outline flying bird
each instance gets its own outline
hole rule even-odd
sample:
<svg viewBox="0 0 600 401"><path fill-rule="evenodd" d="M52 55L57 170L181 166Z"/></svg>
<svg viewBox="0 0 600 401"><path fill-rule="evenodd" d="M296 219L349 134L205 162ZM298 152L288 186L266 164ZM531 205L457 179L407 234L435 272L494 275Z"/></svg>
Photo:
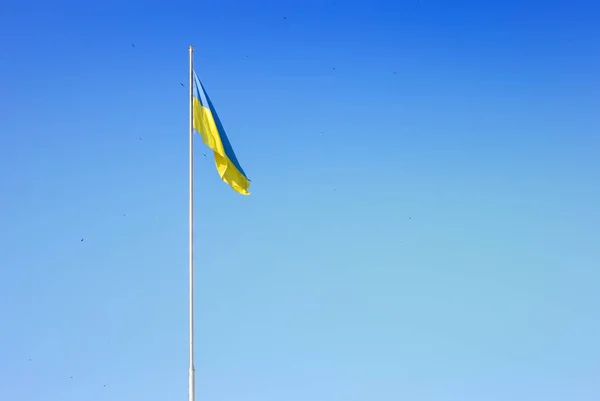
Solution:
<svg viewBox="0 0 600 401"><path fill-rule="evenodd" d="M135 45L133 44L132 43L132 47L135 48Z"/></svg>
<svg viewBox="0 0 600 401"><path fill-rule="evenodd" d="M287 20L287 18L288 17L284 16L284 20Z"/></svg>
<svg viewBox="0 0 600 401"><path fill-rule="evenodd" d="M80 241L81 242L85 241L84 240L83 237Z"/></svg>
<svg viewBox="0 0 600 401"><path fill-rule="evenodd" d="M180 82L180 84L183 88L185 85L184 84Z"/></svg>

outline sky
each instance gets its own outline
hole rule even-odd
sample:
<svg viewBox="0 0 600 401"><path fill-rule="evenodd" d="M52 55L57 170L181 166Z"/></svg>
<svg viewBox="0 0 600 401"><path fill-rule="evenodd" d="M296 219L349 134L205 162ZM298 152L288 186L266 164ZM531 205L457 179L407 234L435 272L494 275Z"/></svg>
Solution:
<svg viewBox="0 0 600 401"><path fill-rule="evenodd" d="M586 401L600 398L600 246L600 112L600 6L591 1L467 1L411 0L360 2L340 0L172 2L2 2L0 15L0 401L62 401L187 400L188 336L187 216L188 210L188 45L195 45L195 66L252 185L250 197L238 195L219 179L211 155L199 140L195 149L196 400L227 401L397 401Z"/></svg>

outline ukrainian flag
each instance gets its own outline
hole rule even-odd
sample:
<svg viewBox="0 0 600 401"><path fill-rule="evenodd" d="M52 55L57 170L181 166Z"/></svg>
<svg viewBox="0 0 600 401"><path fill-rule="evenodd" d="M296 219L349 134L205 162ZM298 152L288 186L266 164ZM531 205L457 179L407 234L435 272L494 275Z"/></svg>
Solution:
<svg viewBox="0 0 600 401"><path fill-rule="evenodd" d="M216 164L217 170L222 180L228 184L237 192L244 195L250 195L249 191L250 181L238 161L221 123L213 106L198 77L194 70L193 107L193 127L200 134L205 145L213 150Z"/></svg>

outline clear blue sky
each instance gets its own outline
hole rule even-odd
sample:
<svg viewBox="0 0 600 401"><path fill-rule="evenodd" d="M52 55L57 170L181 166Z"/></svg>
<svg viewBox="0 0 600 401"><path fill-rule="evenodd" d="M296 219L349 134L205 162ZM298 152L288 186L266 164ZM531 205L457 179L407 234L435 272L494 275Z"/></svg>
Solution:
<svg viewBox="0 0 600 401"><path fill-rule="evenodd" d="M250 197L239 196L220 181L204 146L196 148L197 399L216 401L397 401L584 401L600 399L600 157L600 53L598 49L600 7L592 1L415 1L366 2L326 1L262 2L225 1L123 5L114 1L87 5L36 1L0 5L0 401L155 401L187 399L187 98L188 44L196 45L196 68L225 126L238 157L253 183Z"/></svg>

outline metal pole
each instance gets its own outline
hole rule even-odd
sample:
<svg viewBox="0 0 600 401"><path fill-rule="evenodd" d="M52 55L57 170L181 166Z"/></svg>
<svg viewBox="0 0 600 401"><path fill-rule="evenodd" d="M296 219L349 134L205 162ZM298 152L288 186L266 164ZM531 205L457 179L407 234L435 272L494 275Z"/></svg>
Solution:
<svg viewBox="0 0 600 401"><path fill-rule="evenodd" d="M195 379L194 356L194 271L193 248L193 228L194 190L194 157L193 153L194 149L193 118L193 95L194 81L193 77L194 73L193 66L193 46L189 45L189 68L190 70L189 83L189 174L189 256L188 262L189 264L189 368L188 401L195 401Z"/></svg>

